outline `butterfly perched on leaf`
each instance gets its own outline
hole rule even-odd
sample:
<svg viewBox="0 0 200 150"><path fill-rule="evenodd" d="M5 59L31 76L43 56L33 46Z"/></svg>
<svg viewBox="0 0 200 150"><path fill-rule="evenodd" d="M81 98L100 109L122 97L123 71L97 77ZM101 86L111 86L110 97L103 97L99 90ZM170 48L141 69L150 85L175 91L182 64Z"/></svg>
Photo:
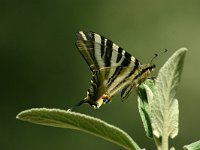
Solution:
<svg viewBox="0 0 200 150"><path fill-rule="evenodd" d="M90 69L92 74L91 85L87 92L87 96L73 107L70 110L85 103L86 103L92 106L96 109L100 108L104 104L106 104L110 102L112 98L117 92L121 91L121 99L123 100L127 98L132 92L136 88L148 78L155 67L155 64L141 64L137 59L120 47L105 37L93 32L87 32L81 31L76 34L77 38L76 45L79 51L87 63Z"/></svg>

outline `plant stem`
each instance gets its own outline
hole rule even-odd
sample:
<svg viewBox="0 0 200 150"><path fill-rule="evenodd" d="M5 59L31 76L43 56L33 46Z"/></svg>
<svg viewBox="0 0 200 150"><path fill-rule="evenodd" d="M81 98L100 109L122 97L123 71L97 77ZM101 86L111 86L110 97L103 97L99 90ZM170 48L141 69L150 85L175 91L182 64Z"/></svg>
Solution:
<svg viewBox="0 0 200 150"><path fill-rule="evenodd" d="M154 136L154 140L157 148L157 150L168 150L169 147L168 142L168 136L163 136L161 141L161 138L158 138Z"/></svg>
<svg viewBox="0 0 200 150"><path fill-rule="evenodd" d="M168 135L167 134L168 132L164 130L167 130L167 128L164 128L162 139L161 145L162 143L161 148L163 150L169 150L168 139Z"/></svg>
<svg viewBox="0 0 200 150"><path fill-rule="evenodd" d="M154 140L157 148L157 150L161 150L161 140L157 138L154 136Z"/></svg>

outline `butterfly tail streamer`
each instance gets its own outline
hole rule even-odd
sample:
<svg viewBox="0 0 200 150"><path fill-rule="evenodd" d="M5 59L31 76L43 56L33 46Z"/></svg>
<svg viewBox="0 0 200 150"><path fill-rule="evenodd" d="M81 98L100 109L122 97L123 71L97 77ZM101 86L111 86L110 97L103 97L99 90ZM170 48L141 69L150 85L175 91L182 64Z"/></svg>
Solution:
<svg viewBox="0 0 200 150"><path fill-rule="evenodd" d="M69 109L66 111L72 111L76 108L80 106L86 102L85 100L82 100L80 101Z"/></svg>

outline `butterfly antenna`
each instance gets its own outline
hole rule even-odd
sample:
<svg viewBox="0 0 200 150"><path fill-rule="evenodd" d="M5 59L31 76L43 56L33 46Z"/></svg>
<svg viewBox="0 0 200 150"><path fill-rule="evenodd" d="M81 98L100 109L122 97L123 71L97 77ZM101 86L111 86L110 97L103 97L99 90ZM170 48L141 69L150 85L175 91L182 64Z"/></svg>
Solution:
<svg viewBox="0 0 200 150"><path fill-rule="evenodd" d="M75 105L66 111L72 111L76 108L80 106L85 103L85 100L82 100L80 101Z"/></svg>
<svg viewBox="0 0 200 150"><path fill-rule="evenodd" d="M150 64L152 64L153 60L159 55L157 54L156 53L152 59L151 58Z"/></svg>
<svg viewBox="0 0 200 150"><path fill-rule="evenodd" d="M152 64L154 59L159 56L158 55L157 52L152 59L151 58L150 64ZM169 50L165 49L162 54L166 53L166 52Z"/></svg>

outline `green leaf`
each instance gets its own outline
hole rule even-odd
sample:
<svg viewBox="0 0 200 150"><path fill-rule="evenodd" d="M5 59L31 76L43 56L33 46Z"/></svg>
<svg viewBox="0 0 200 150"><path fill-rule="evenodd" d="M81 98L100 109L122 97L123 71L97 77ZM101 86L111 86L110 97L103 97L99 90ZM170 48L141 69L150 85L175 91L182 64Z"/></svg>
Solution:
<svg viewBox="0 0 200 150"><path fill-rule="evenodd" d="M24 111L18 114L16 118L21 120L26 121L33 123L38 124L49 126L74 129L86 132L112 142L121 146L129 150L140 150L139 146L133 141L129 135L120 129L101 120L93 117L78 113L62 110L56 109L37 108Z"/></svg>
<svg viewBox="0 0 200 150"><path fill-rule="evenodd" d="M142 122L143 122L143 124L146 134L147 137L152 138L153 138L152 128L151 126L150 113L148 101L150 101L153 97L153 93L152 93L154 85L154 81L152 79L148 79L144 82L146 83L141 84L138 88L138 107Z"/></svg>
<svg viewBox="0 0 200 150"><path fill-rule="evenodd" d="M184 48L180 48L182 49L177 50L168 60L160 70L157 77L154 89L155 89L154 94L153 100L151 102L150 100L151 119L152 123L153 133L156 138L161 138L162 136L162 142L168 142L168 137L174 138L178 133L178 117L179 113L178 106L178 102L175 98L177 87L180 81L185 55L188 49Z"/></svg>
<svg viewBox="0 0 200 150"><path fill-rule="evenodd" d="M198 141L188 145L186 145L182 148L185 150L200 150L200 140Z"/></svg>

